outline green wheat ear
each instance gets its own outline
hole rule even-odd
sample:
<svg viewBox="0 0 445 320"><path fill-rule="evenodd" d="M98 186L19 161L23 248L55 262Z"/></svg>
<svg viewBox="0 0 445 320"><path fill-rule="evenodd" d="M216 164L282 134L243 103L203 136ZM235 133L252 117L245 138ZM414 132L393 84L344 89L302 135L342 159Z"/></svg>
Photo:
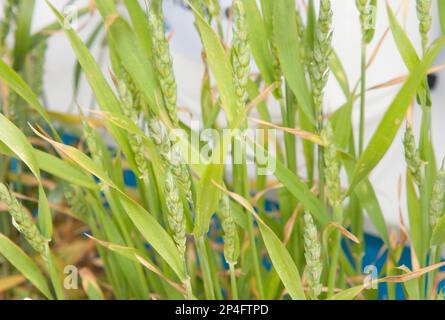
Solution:
<svg viewBox="0 0 445 320"><path fill-rule="evenodd" d="M325 146L324 151L324 164L325 170L324 172L326 180L327 192L328 199L330 204L333 208L337 208L341 206L342 198L341 186L340 181L339 163L337 155L337 149L334 143L333 136L333 130L329 122L324 128L321 135L323 141Z"/></svg>
<svg viewBox="0 0 445 320"><path fill-rule="evenodd" d="M151 30L153 47L152 45L154 62L164 99L165 106L169 115L175 126L178 126L179 121L177 115L177 86L173 70L173 64L168 41L165 35L165 29L161 11L155 12L154 8L151 8L148 13L148 20Z"/></svg>
<svg viewBox="0 0 445 320"><path fill-rule="evenodd" d="M175 143L173 144L165 131L161 121L157 119L152 118L148 120L148 129L149 135L156 147L163 161L164 167L165 167L172 172L176 179L180 184L183 191L189 203L193 206L192 183L191 175L183 159L179 144Z"/></svg>
<svg viewBox="0 0 445 320"><path fill-rule="evenodd" d="M250 74L250 55L251 55L248 43L248 34L246 22L246 15L243 3L239 0L234 1L234 20L232 54L232 65L235 83L238 106L239 110L243 109L248 98L247 87Z"/></svg>
<svg viewBox="0 0 445 320"><path fill-rule="evenodd" d="M148 180L149 174L148 164L148 160L146 156L146 148L141 137L135 134L129 134L129 140L132 150L134 154L138 172L141 179ZM118 81L118 90L122 108L124 115L133 121L137 125L139 119L138 108L136 108L134 103L133 96L130 90L127 86L124 81Z"/></svg>
<svg viewBox="0 0 445 320"><path fill-rule="evenodd" d="M85 118L86 117L82 117L81 123L85 140L92 157L95 162L100 163L102 162L103 158L103 151L99 142L97 134L98 134L93 127L89 124Z"/></svg>
<svg viewBox="0 0 445 320"><path fill-rule="evenodd" d="M279 86L274 90L274 95L276 99L281 99L283 98L282 81L282 71L279 59L278 50L278 49L274 40L273 38L270 42L271 51L272 55L272 59L271 63L272 63L275 81L279 82Z"/></svg>
<svg viewBox="0 0 445 320"><path fill-rule="evenodd" d="M303 19L300 11L298 10L296 14L296 20L298 36L299 41L302 43L304 42L306 31L306 27L303 21ZM308 66L310 63L309 51L311 50L304 45L300 45L300 53L302 61L304 61L305 66Z"/></svg>
<svg viewBox="0 0 445 320"><path fill-rule="evenodd" d="M223 195L220 201L218 211L221 223L223 233L224 251L224 256L227 263L234 265L237 263L239 252L239 241L236 226L230 207L230 203L228 195Z"/></svg>
<svg viewBox="0 0 445 320"><path fill-rule="evenodd" d="M88 217L89 211L89 206L85 197L84 191L80 188L76 186L72 185L66 185L63 190L64 196L74 216L79 218L81 220L85 220L85 222Z"/></svg>
<svg viewBox="0 0 445 320"><path fill-rule="evenodd" d="M313 90L314 104L320 127L323 120L323 116L322 112L324 91L329 77L329 60L332 49L331 50L332 34L332 17L333 15L330 0L321 0L319 17L316 29L316 33L311 65L309 69L312 82Z"/></svg>
<svg viewBox="0 0 445 320"><path fill-rule="evenodd" d="M445 197L445 173L443 164L437 176L434 184L432 193L431 197L430 210L430 223L433 230L442 216L444 212L445 203L444 205Z"/></svg>
<svg viewBox="0 0 445 320"><path fill-rule="evenodd" d="M416 144L415 137L413 133L412 128L408 125L406 128L403 142L404 146L405 159L409 170L417 186L420 188L422 181L422 170L423 166L421 158L418 150Z"/></svg>
<svg viewBox="0 0 445 320"><path fill-rule="evenodd" d="M360 23L362 32L363 40L368 45L372 40L374 36L375 32L376 16L375 18L377 2L376 0L356 0L356 5L359 12L360 18Z"/></svg>
<svg viewBox="0 0 445 320"><path fill-rule="evenodd" d="M33 249L44 257L46 256L46 251L48 240L44 238L31 218L24 210L23 208L16 198L8 189L4 184L0 183L0 200L5 203L12 218L13 224L18 231L25 237L26 241L30 244Z"/></svg>
<svg viewBox="0 0 445 320"><path fill-rule="evenodd" d="M186 228L184 210L183 205L180 198L179 191L176 185L176 181L171 171L169 170L166 172L165 183L166 200L168 215L168 220L169 226L173 233L173 237L176 244L184 260L185 259L186 243Z"/></svg>
<svg viewBox="0 0 445 320"><path fill-rule="evenodd" d="M304 244L306 264L306 268L304 273L307 281L308 287L308 295L310 299L316 300L321 293L322 289L321 276L323 269L321 261L321 246L318 237L318 232L312 217L310 213L306 212L304 216Z"/></svg>
<svg viewBox="0 0 445 320"><path fill-rule="evenodd" d="M43 82L45 62L45 57L47 50L48 46L46 40L42 40L32 51L32 59L33 59L31 84L33 89L35 93L36 92L38 96L42 96L43 86Z"/></svg>
<svg viewBox="0 0 445 320"><path fill-rule="evenodd" d="M428 43L428 33L431 29L432 24L431 7L431 0L417 0L416 2L416 6L417 14L419 22L419 29L422 40L422 46L423 50L426 50Z"/></svg>

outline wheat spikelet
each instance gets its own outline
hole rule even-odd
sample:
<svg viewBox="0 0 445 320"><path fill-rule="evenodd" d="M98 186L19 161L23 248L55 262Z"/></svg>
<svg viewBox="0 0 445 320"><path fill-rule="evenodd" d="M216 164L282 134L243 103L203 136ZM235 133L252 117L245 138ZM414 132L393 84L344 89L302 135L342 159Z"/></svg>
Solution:
<svg viewBox="0 0 445 320"><path fill-rule="evenodd" d="M152 46L154 62L164 99L165 106L168 112L170 118L173 122L176 127L179 122L177 115L176 105L177 103L177 87L175 77L173 71L173 64L168 41L165 35L165 30L161 13L157 14L152 7L148 14L148 20L152 33L152 40L153 46Z"/></svg>
<svg viewBox="0 0 445 320"><path fill-rule="evenodd" d="M376 19L375 16L376 12L376 8L374 6L378 2L373 2L369 0L356 0L356 5L359 12L361 29L363 38L363 41L367 44L371 42L374 36Z"/></svg>
<svg viewBox="0 0 445 320"><path fill-rule="evenodd" d="M184 210L183 205L180 199L179 192L174 178L172 172L168 170L166 173L165 182L166 201L168 213L168 219L169 225L173 233L173 237L176 244L183 258L184 258L186 249L186 230Z"/></svg>
<svg viewBox="0 0 445 320"><path fill-rule="evenodd" d="M318 239L317 229L315 225L312 217L310 213L306 212L304 216L304 244L306 264L305 277L307 281L308 287L308 295L311 299L316 300L321 293L322 287L320 280L323 268L321 261L321 248L320 243Z"/></svg>
<svg viewBox="0 0 445 320"><path fill-rule="evenodd" d="M275 81L277 81L279 85L277 87L274 91L274 95L276 99L282 99L283 97L282 82L282 71L279 59L278 52L276 45L273 40L270 43L271 50L272 56L272 63L274 74Z"/></svg>
<svg viewBox="0 0 445 320"><path fill-rule="evenodd" d="M325 146L324 151L324 165L325 169L324 172L326 180L327 194L329 202L333 208L338 208L341 206L342 198L341 187L340 183L339 170L339 165L337 155L337 149L333 141L333 130L329 122L324 128L321 135Z"/></svg>
<svg viewBox="0 0 445 320"><path fill-rule="evenodd" d="M46 248L48 240L44 238L31 218L24 210L20 203L19 203L15 197L8 189L5 185L0 183L0 200L5 203L13 220L13 223L17 230L24 236L27 241L35 251L44 256L46 255Z"/></svg>
<svg viewBox="0 0 445 320"><path fill-rule="evenodd" d="M193 204L191 176L182 158L180 147L178 143L173 144L164 130L160 120L152 118L148 120L148 129L150 137L156 146L166 167L170 170L181 185L182 189L186 196L190 204Z"/></svg>
<svg viewBox="0 0 445 320"><path fill-rule="evenodd" d="M84 117L83 116L81 121L84 137L87 144L89 150L94 161L98 162L96 163L101 163L101 162L103 158L103 151L100 144L98 140L97 133L90 125Z"/></svg>
<svg viewBox="0 0 445 320"><path fill-rule="evenodd" d="M422 180L422 169L423 165L417 148L414 135L411 127L407 126L406 128L403 142L404 146L405 159L409 170L413 178L416 185L420 187Z"/></svg>
<svg viewBox="0 0 445 320"><path fill-rule="evenodd" d="M126 97L126 99L131 99L132 103L132 110L133 108L136 115L140 115L145 109L144 108L146 103L142 96L141 92L138 89L133 80L127 71L122 67L121 72L121 77L120 81L118 83L118 91L120 90L119 87L119 83L121 80L122 81L126 88L125 89L129 91L130 97ZM124 94L127 95L127 93Z"/></svg>
<svg viewBox="0 0 445 320"><path fill-rule="evenodd" d="M135 160L140 178L147 180L149 176L148 163L146 156L146 150L143 141L141 137L135 134L129 134L129 140L133 153L134 151ZM118 81L118 90L124 115L133 121L137 125L139 117L137 109L134 104L133 97L130 91L124 81Z"/></svg>
<svg viewBox="0 0 445 320"><path fill-rule="evenodd" d="M227 263L234 265L237 263L238 257L239 243L236 225L231 212L230 205L229 197L227 195L223 195L220 201L218 211L221 223L223 233L224 249L224 256Z"/></svg>
<svg viewBox="0 0 445 320"><path fill-rule="evenodd" d="M248 42L248 34L244 7L241 0L237 0L234 4L234 16L233 39L232 64L233 72L235 83L238 106L240 110L245 107L245 104L248 98L247 87L250 71L250 52Z"/></svg>
<svg viewBox="0 0 445 320"><path fill-rule="evenodd" d="M428 42L428 33L431 29L432 24L431 7L431 0L417 0L416 3L417 15L419 22L419 30L421 35L422 41L422 47L424 51L427 48Z"/></svg>
<svg viewBox="0 0 445 320"><path fill-rule="evenodd" d="M271 33L271 38L269 42L271 52L272 64L274 76L275 81L279 84L273 93L275 97L275 98L279 100L283 98L282 81L282 70L279 58L278 49L275 40L275 35L276 37L274 30L272 30Z"/></svg>
<svg viewBox="0 0 445 320"><path fill-rule="evenodd" d="M297 11L296 16L296 20L298 37L300 41L300 43L304 43L306 31L306 27L304 24L300 11ZM304 61L305 66L307 66L311 63L307 60L310 60L308 51L311 51L306 46L302 45L300 47L300 54L302 61Z"/></svg>
<svg viewBox="0 0 445 320"><path fill-rule="evenodd" d="M66 185L63 190L65 198L70 208L72 213L81 220L85 220L88 215L88 204L85 197L82 189L78 187L71 185Z"/></svg>
<svg viewBox="0 0 445 320"><path fill-rule="evenodd" d="M38 94L38 97L42 95L43 80L45 61L45 56L47 49L47 41L43 40L32 50L33 67L32 68L33 70L31 82L33 91Z"/></svg>
<svg viewBox="0 0 445 320"><path fill-rule="evenodd" d="M436 226L444 211L445 191L445 173L443 165L437 176L434 184L432 193L431 197L430 210L430 223L433 229Z"/></svg>
<svg viewBox="0 0 445 320"><path fill-rule="evenodd" d="M319 124L323 122L322 108L324 92L329 76L329 59L332 49L331 50L332 34L332 13L330 0L321 0L319 17L316 29L316 33L313 53L312 54L312 60L310 68L310 74L312 82L314 102L316 112L318 119L317 118Z"/></svg>

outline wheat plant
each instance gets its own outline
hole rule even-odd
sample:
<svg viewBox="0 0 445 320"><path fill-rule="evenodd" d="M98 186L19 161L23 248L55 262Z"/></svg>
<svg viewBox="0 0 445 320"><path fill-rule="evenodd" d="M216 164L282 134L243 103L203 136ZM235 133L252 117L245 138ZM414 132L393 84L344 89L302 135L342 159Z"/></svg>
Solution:
<svg viewBox="0 0 445 320"><path fill-rule="evenodd" d="M203 73L201 87L202 126L198 130L185 120L178 105L178 85L169 40L176 35L166 33L163 1L101 0L79 10L80 19L94 9L102 19L86 42L49 0L45 1L55 16L55 22L34 33L30 27L34 11L34 0L5 1L0 26L0 211L0 298L71 299L304 299L334 300L373 299L383 292L388 299L396 299L398 287L406 299L441 299L439 288L442 247L445 243L444 168L432 145L431 108L436 108L425 77L445 45L445 35L432 40L429 34L432 22L431 1L416 0L417 14L422 51L418 53L392 5L386 4L386 16L376 16L376 0L356 0L361 32L361 72L356 84L350 83L334 46L335 20L336 0L309 0L306 7L296 0L234 0L228 14L229 20L226 32L222 8L216 0L187 0L202 47ZM76 116L47 111L43 86L48 38L63 32L78 60L73 85L76 97L80 81L86 81L94 96L94 109L80 105ZM407 67L408 74L389 81L383 78L381 88L396 84L400 86L368 143L364 136L367 86L366 74L379 50L376 19L384 21L398 50L394 52ZM369 177L393 144L404 146L406 195L409 221L402 221L398 237L391 231ZM363 258L366 252L365 221L370 221L382 242L383 262L377 277L368 281ZM331 103L325 93L328 81L336 82L347 102L330 114L325 107ZM89 47L98 42L110 57L107 67L102 69ZM63 269L74 265L83 285L73 288ZM242 135L255 127L266 131L259 141ZM411 253L411 268L399 265L408 246ZM411 106L422 110L421 120L409 118ZM268 131L283 132L283 140L269 141ZM272 122L271 108L278 108L282 121ZM404 140L395 138L406 120ZM352 114L356 104L361 112L357 124ZM192 141L210 131L217 137ZM368 59L368 49L375 46L372 58ZM438 1L440 12L445 12L443 1ZM19 35L23 41L10 42ZM265 162L274 166L265 171ZM277 205L270 211L270 201Z"/></svg>

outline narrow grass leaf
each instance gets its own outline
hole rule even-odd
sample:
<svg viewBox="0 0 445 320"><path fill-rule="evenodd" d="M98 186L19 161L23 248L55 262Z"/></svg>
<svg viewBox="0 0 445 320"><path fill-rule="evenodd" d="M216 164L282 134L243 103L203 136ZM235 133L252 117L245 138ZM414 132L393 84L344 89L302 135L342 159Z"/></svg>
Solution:
<svg viewBox="0 0 445 320"><path fill-rule="evenodd" d="M257 215L254 209L246 199L219 186L220 190L227 194L240 204L253 215L258 222L260 231L268 253L275 269L292 299L299 300L306 300L306 298L300 277L300 273L286 247L267 224Z"/></svg>
<svg viewBox="0 0 445 320"><path fill-rule="evenodd" d="M354 97L350 96L345 104L341 107L331 116L330 121L334 130L334 140L337 146L343 150L347 150L351 140L352 128L352 120L353 102L353 98Z"/></svg>
<svg viewBox="0 0 445 320"><path fill-rule="evenodd" d="M268 157L269 163L275 163L276 167L274 173L275 177L280 181L293 196L303 204L304 208L310 211L318 222L324 226L330 222L330 219L325 207L304 182L291 171L280 161L267 153L267 151L260 145L248 139L248 143L255 148L256 152Z"/></svg>
<svg viewBox="0 0 445 320"><path fill-rule="evenodd" d="M67 163L60 159L50 154L40 150L33 149L34 156L38 166L40 170L44 171L64 180L79 186L89 189L98 189L98 185L87 175L81 170L71 164ZM0 141L0 153L12 157L18 158L16 154L6 145Z"/></svg>
<svg viewBox="0 0 445 320"><path fill-rule="evenodd" d="M408 272L402 275L392 276L388 276L378 280L377 282L390 283L404 283L418 278L426 274L436 270L444 266L445 266L445 262L441 262L415 271ZM404 269L403 266L398 269Z"/></svg>
<svg viewBox="0 0 445 320"><path fill-rule="evenodd" d="M14 68L16 70L21 70L25 61L26 56L28 53L30 48L31 32L31 26L33 14L34 14L35 0L19 0L18 3L16 23L17 24L15 34L15 42L13 50Z"/></svg>
<svg viewBox="0 0 445 320"><path fill-rule="evenodd" d="M315 124L313 101L309 91L305 76L304 68L301 62L300 51L300 45L297 38L297 27L296 18L295 1L291 0L280 0L274 2L273 24L274 38L277 48L280 62L283 72L288 83L295 95L300 106L310 121Z"/></svg>
<svg viewBox="0 0 445 320"><path fill-rule="evenodd" d="M445 244L445 215L443 215L439 220L433 231L432 237L431 240L431 245L434 246L441 246Z"/></svg>
<svg viewBox="0 0 445 320"><path fill-rule="evenodd" d="M359 200L361 206L366 212L372 223L378 232L381 238L387 247L387 248L391 248L389 235L384 215L374 189L372 185L368 179L364 179L360 184L358 184L354 190L354 192ZM343 163L349 178L352 178L353 170L355 165L353 160L345 157L343 159Z"/></svg>
<svg viewBox="0 0 445 320"><path fill-rule="evenodd" d="M53 126L47 111L41 104L38 98L21 77L10 67L0 58L0 78L15 92L29 104L45 121L50 128L55 137L58 137L56 130Z"/></svg>
<svg viewBox="0 0 445 320"><path fill-rule="evenodd" d="M328 298L328 300L352 300L356 299L357 296L364 291L365 287L362 285L359 286L353 287L342 291L338 293L333 295L332 297Z"/></svg>
<svg viewBox="0 0 445 320"><path fill-rule="evenodd" d="M103 76L100 68L87 48L73 29L67 26L66 25L63 29L69 40L76 56L84 72L88 82L95 95L97 101L102 110L113 112L121 114L120 104L108 83ZM136 165L134 161L133 153L127 138L121 130L109 124L106 124L108 130L119 145L124 153L132 168L136 169ZM61 25L65 25L64 18L50 2L46 0L46 2L58 19Z"/></svg>
<svg viewBox="0 0 445 320"><path fill-rule="evenodd" d="M143 97L155 114L160 114L161 99L156 95L160 92L158 82L151 62L148 57L144 55L144 51L140 45L138 40L127 22L115 12L109 13L103 7L103 2L97 3L108 33L111 36L113 47L121 63L129 74Z"/></svg>
<svg viewBox="0 0 445 320"><path fill-rule="evenodd" d="M29 256L27 256L25 252L4 235L0 233L0 254L2 255L19 271L40 291L49 299L53 298L45 278L40 271L38 267Z"/></svg>
<svg viewBox="0 0 445 320"><path fill-rule="evenodd" d="M4 143L19 159L25 163L34 175L39 182L40 180L40 171L36 159L35 159L32 146L27 139L20 129L19 129L9 120L2 114L0 114L0 127L2 128L0 131L0 141Z"/></svg>
<svg viewBox="0 0 445 320"><path fill-rule="evenodd" d="M402 123L403 119L420 83L424 78L426 72L445 44L445 36L440 36L431 46L426 53L422 61L410 74L406 82L398 93L386 112L375 133L363 154L357 163L352 181L349 188L350 193L358 183L362 181L381 160L391 145Z"/></svg>
<svg viewBox="0 0 445 320"><path fill-rule="evenodd" d="M124 3L130 16L133 28L141 46L143 49L146 56L151 59L152 57L152 48L151 35L150 37L151 32L148 24L148 20L146 15L139 4L137 0L125 0Z"/></svg>
<svg viewBox="0 0 445 320"><path fill-rule="evenodd" d="M91 49L91 48L101 33L103 29L102 23L98 23L91 34L90 35L86 40L85 44L87 48ZM73 82L74 99L77 95L79 90L80 81L82 73L82 68L79 62L77 60L74 73L74 84Z"/></svg>
<svg viewBox="0 0 445 320"><path fill-rule="evenodd" d="M108 186L112 188L118 192L122 204L127 214L144 237L170 266L175 272L181 280L185 280L185 273L184 266L181 260L179 252L172 239L153 216L131 198L114 183L97 163L77 149L54 141L45 137L33 129L36 134L50 143L60 152L76 163L82 168L95 176Z"/></svg>
<svg viewBox="0 0 445 320"><path fill-rule="evenodd" d="M320 136L316 134L300 129L296 128L289 128L283 127L273 124L273 123L258 119L250 118L248 119L261 125L269 127L280 130L287 133L294 135L300 138L318 145L323 145L323 142Z"/></svg>
<svg viewBox="0 0 445 320"><path fill-rule="evenodd" d="M223 180L225 158L230 140L226 139L223 136L211 157L210 162L200 179L197 189L197 198L195 222L194 233L196 238L203 236L207 233L211 217L218 207L220 196L220 189L211 182L215 182L218 184L222 184L222 178Z"/></svg>
<svg viewBox="0 0 445 320"><path fill-rule="evenodd" d="M220 195L219 190L214 187L210 182L214 180L221 184L224 170L224 165L220 164L209 164L200 181L197 188L197 197L196 212L194 232L195 236L198 237L204 236L208 230L211 217L217 208Z"/></svg>
<svg viewBox="0 0 445 320"><path fill-rule="evenodd" d="M438 8L439 19L441 28L442 34L445 34L445 2L441 0L437 0Z"/></svg>
<svg viewBox="0 0 445 320"><path fill-rule="evenodd" d="M80 278L81 276L82 286L90 301L91 300L105 300L103 293L101 289L93 272L86 268L82 268L79 272Z"/></svg>
<svg viewBox="0 0 445 320"><path fill-rule="evenodd" d="M183 287L166 276L151 262L145 257L144 258L144 253L134 248L128 247L97 239L89 235L86 235L91 239L101 245L108 249L121 255L131 260L141 264L149 270L159 276L168 283L174 288L178 290L179 292L184 293Z"/></svg>
<svg viewBox="0 0 445 320"><path fill-rule="evenodd" d="M335 51L333 50L331 54L329 62L330 70L332 72L336 79L346 98L349 100L350 94L351 94L350 89L349 81L347 75L347 74L341 61L339 57Z"/></svg>
<svg viewBox="0 0 445 320"><path fill-rule="evenodd" d="M266 82L270 85L274 82L273 67L271 63L272 59L271 53L268 46L268 38L265 24L263 20L256 0L245 0L243 4L248 14L246 15L247 21L247 25L249 32L249 42L253 57L260 71Z"/></svg>
<svg viewBox="0 0 445 320"><path fill-rule="evenodd" d="M190 5L194 12L196 19L196 23L199 29L207 57L207 61L214 77L218 88L222 103L223 108L226 114L229 124L230 124L235 120L238 113L236 99L235 88L230 61L217 35L207 22L192 5Z"/></svg>
<svg viewBox="0 0 445 320"><path fill-rule="evenodd" d="M41 170L51 174L66 181L82 187L88 189L97 189L99 188L97 184L91 177L92 176L86 174L76 166L72 164L66 162L61 159L54 156L48 153L35 149L34 148L34 153L38 166Z"/></svg>
<svg viewBox="0 0 445 320"><path fill-rule="evenodd" d="M170 266L174 270L178 277L182 282L186 280L186 274L181 256L174 242L167 232L162 227L154 217L139 205L122 194L121 195L121 202L130 218L144 237Z"/></svg>
<svg viewBox="0 0 445 320"><path fill-rule="evenodd" d="M387 4L387 9L390 25L391 31L399 52L403 60L409 71L413 71L416 66L420 63L420 60L415 49L410 40L397 20L397 19L388 3ZM431 105L429 90L425 78L419 88L419 97L427 102L427 105Z"/></svg>

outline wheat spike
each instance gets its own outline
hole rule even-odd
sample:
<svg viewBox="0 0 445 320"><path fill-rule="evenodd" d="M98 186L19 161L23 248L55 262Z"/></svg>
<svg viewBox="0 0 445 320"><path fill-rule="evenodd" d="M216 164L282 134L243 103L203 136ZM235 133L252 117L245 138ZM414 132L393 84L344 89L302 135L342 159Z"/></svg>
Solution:
<svg viewBox="0 0 445 320"><path fill-rule="evenodd" d="M168 170L166 173L165 182L166 201L168 213L168 219L169 225L173 233L173 237L178 248L183 258L185 254L186 248L186 230L184 210L182 202L181 203L179 192L174 178L172 172Z"/></svg>
<svg viewBox="0 0 445 320"><path fill-rule="evenodd" d="M248 34L246 22L246 18L244 8L242 1L238 0L234 4L234 17L232 63L233 73L235 82L238 105L240 110L245 107L245 104L248 98L247 87L250 71L250 51L248 43Z"/></svg>
<svg viewBox="0 0 445 320"><path fill-rule="evenodd" d="M180 149L180 145L178 143L172 144L171 141L166 133L160 120L152 118L148 120L148 129L150 137L156 146L166 167L170 170L181 185L182 189L186 196L190 204L193 204L192 189L192 182L190 173L187 168L187 165L184 163Z"/></svg>
<svg viewBox="0 0 445 320"><path fill-rule="evenodd" d="M230 207L230 203L228 195L223 195L220 201L218 211L221 223L223 233L224 249L224 256L227 263L234 265L237 263L238 257L239 245L239 241L236 226Z"/></svg>
<svg viewBox="0 0 445 320"><path fill-rule="evenodd" d="M319 17L316 29L316 34L313 53L312 54L312 60L310 68L310 72L312 83L315 108L318 119L318 123L321 124L323 120L322 108L324 92L329 76L329 60L332 49L331 50L332 34L332 12L330 0L321 0Z"/></svg>
<svg viewBox="0 0 445 320"><path fill-rule="evenodd" d="M310 213L306 212L304 216L304 243L306 264L305 275L307 280L308 288L308 295L311 299L316 300L321 293L322 287L320 280L323 268L321 261L321 246L318 237L317 229L315 225L312 217Z"/></svg>
<svg viewBox="0 0 445 320"><path fill-rule="evenodd" d="M325 145L324 152L324 165L325 169L324 172L326 180L327 194L329 202L333 208L337 208L341 206L342 198L341 187L340 183L339 170L339 164L337 156L337 149L333 141L333 130L329 122L324 128L322 132L322 139Z"/></svg>
<svg viewBox="0 0 445 320"><path fill-rule="evenodd" d="M46 248L48 240L44 238L31 218L24 210L20 203L18 202L16 198L8 189L4 184L0 183L0 200L5 203L8 209L13 221L13 223L17 230L24 236L27 241L35 251L44 256L46 255Z"/></svg>
<svg viewBox="0 0 445 320"><path fill-rule="evenodd" d="M416 3L417 15L419 22L419 30L421 35L422 41L422 47L425 51L428 45L428 33L431 29L432 24L431 7L431 0L417 0Z"/></svg>
<svg viewBox="0 0 445 320"><path fill-rule="evenodd" d="M148 180L149 174L148 165L148 161L146 157L146 149L142 137L135 134L129 134L129 141L133 152L135 156L135 160L140 178L143 179ZM131 92L128 88L124 81L118 81L118 90L124 115L133 121L133 123L137 125L139 118L137 109L135 106Z"/></svg>
<svg viewBox="0 0 445 320"><path fill-rule="evenodd" d="M434 184L432 193L431 197L430 210L430 220L431 226L433 230L439 220L442 216L444 211L445 203L444 205L445 197L445 173L443 165L437 176Z"/></svg>
<svg viewBox="0 0 445 320"><path fill-rule="evenodd" d="M170 118L173 122L175 126L178 126L179 121L177 116L177 112L176 108L177 104L177 87L173 69L173 64L168 41L165 35L165 30L161 11L157 12L152 8L148 13L148 20L152 33L152 40L153 46L152 46L154 62L163 95L165 106L168 112Z"/></svg>
<svg viewBox="0 0 445 320"><path fill-rule="evenodd" d="M406 128L403 142L404 146L405 159L409 170L413 178L416 185L420 187L422 180L422 166L423 168L422 162L420 158L419 152L417 148L415 138L411 127L407 126Z"/></svg>

